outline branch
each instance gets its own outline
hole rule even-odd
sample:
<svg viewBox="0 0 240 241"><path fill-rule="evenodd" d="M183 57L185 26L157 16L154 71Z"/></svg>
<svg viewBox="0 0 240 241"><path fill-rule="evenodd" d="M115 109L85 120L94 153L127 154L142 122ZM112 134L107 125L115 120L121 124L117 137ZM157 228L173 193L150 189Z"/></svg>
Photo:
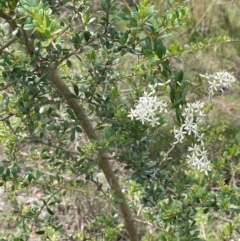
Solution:
<svg viewBox="0 0 240 241"><path fill-rule="evenodd" d="M6 20L6 22L8 22L12 30L15 30L17 28L17 24L15 20L13 19L12 18L12 17L5 13L1 10L0 11L0 18L2 18Z"/></svg>
<svg viewBox="0 0 240 241"><path fill-rule="evenodd" d="M10 114L4 117L0 117L0 121L5 121L9 119L11 117L15 115L12 113L10 113Z"/></svg>
<svg viewBox="0 0 240 241"><path fill-rule="evenodd" d="M6 20L6 21L10 18L9 15L8 15L1 10L0 11L0 17Z"/></svg>
<svg viewBox="0 0 240 241"><path fill-rule="evenodd" d="M103 149L99 149L98 158L99 162L99 166L102 170L109 185L113 191L116 199L120 200L119 204L119 208L124 219L125 227L129 233L130 241L138 241L137 232L132 215L132 212L127 203L124 195L119 184L110 164L108 155ZM67 104L71 107L75 114L78 118L80 124L90 140L98 140L98 137L92 126L91 122L88 118L85 112L83 105L79 103L77 99L71 97L71 92L66 84L61 78L57 67L49 66L46 70L49 75L49 79L51 83L58 91L64 98Z"/></svg>
<svg viewBox="0 0 240 241"><path fill-rule="evenodd" d="M0 47L0 54L2 54L3 50L8 47L18 39L18 37L19 36L15 35L13 37L9 39L6 43L1 46Z"/></svg>
<svg viewBox="0 0 240 241"><path fill-rule="evenodd" d="M148 31L144 25L143 28L143 29L149 39L150 39L152 47L154 47L154 44L153 39L149 32Z"/></svg>
<svg viewBox="0 0 240 241"><path fill-rule="evenodd" d="M29 52L32 57L33 53L34 47L34 42L30 37L30 33L29 31L25 31L22 27L20 27L16 35L9 40L4 46L9 42L9 44L5 47L4 48L2 47L0 49L0 55L2 51L1 49L3 49L7 47L15 41L18 37L23 36L25 41L25 45ZM10 26L13 31L17 29L18 27L16 20L11 18L12 17L8 15L1 10L0 11L0 17L6 20L6 21Z"/></svg>
<svg viewBox="0 0 240 241"><path fill-rule="evenodd" d="M150 222L138 219L135 218L134 221L135 222L141 223L149 226L157 230L159 230L163 231L163 229L159 227L155 226L151 223Z"/></svg>
<svg viewBox="0 0 240 241"><path fill-rule="evenodd" d="M130 12L130 14L132 10L131 9L129 5L126 0L123 0L124 3L126 7Z"/></svg>
<svg viewBox="0 0 240 241"><path fill-rule="evenodd" d="M4 90L10 87L11 86L16 84L17 83L16 79L15 81L12 81L5 85L4 87L0 88L0 91ZM1 53L1 47L0 49L0 55Z"/></svg>
<svg viewBox="0 0 240 241"><path fill-rule="evenodd" d="M37 142L44 145L48 146L50 148L55 148L60 149L73 155L77 155L80 153L77 151L71 150L63 147L59 145L53 144L51 143L50 145L49 142L45 142L40 139L37 139Z"/></svg>

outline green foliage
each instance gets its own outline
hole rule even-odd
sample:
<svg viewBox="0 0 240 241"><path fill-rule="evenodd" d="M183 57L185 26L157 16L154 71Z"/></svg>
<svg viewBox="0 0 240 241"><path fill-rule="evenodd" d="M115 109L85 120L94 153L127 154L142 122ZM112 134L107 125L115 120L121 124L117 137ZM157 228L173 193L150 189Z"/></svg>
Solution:
<svg viewBox="0 0 240 241"><path fill-rule="evenodd" d="M21 0L8 3L0 0L0 16L14 28L12 33L6 33L3 25L0 32L4 37L0 49L0 71L1 107L0 140L4 155L0 168L0 185L11 207L7 219L11 227L0 232L2 240L118 240L122 237L135 241L127 224L126 217L126 209L121 205L125 201L118 196L122 192L127 199L127 205L133 213L133 220L129 220L138 228L139 240L156 240L187 241L213 240L208 229L218 217L229 217L228 222L220 226L219 240L238 237L239 221L237 217L240 210L240 198L235 177L239 174L239 164L235 165L240 153L240 139L238 134L235 139L220 145L225 135L226 125L214 126L209 123L200 123L204 133L203 139L211 160L211 171L206 175L187 162L188 147L197 143L196 136L190 134L183 143L174 143L174 127L183 125L186 119L183 108L195 100L207 101L204 91L208 83L199 77L188 80L183 69L173 72L169 59L205 48L231 42L231 38L219 36L183 45L170 34L187 23L189 9L186 1L167 1L165 11L159 11L152 1L140 0L135 7L130 8L126 1L102 0L99 12L91 13L91 1L86 0L72 1L59 1L52 6L47 1L29 0ZM161 112L157 113L158 124L154 126L135 118L130 118L129 114L146 94L151 98L150 92L155 94L159 101L165 101L169 106L168 113ZM106 171L101 163L102 156L111 164ZM116 175L121 186L120 191L116 188L113 177L108 175ZM207 114L211 109L211 104L206 104L203 111ZM201 230L205 224L208 235ZM76 226L71 224L77 219ZM197 122L197 113L193 122Z"/></svg>

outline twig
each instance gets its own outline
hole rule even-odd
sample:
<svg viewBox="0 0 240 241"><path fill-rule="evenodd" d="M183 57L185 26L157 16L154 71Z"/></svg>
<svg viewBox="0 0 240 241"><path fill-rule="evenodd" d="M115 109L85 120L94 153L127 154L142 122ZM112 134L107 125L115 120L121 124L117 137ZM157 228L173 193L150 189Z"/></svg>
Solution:
<svg viewBox="0 0 240 241"><path fill-rule="evenodd" d="M6 20L6 22L8 22L12 30L15 30L17 27L16 21L14 19L13 20L11 16L5 13L1 10L0 11L0 17ZM19 30L17 34L19 36L21 34Z"/></svg>
<svg viewBox="0 0 240 241"><path fill-rule="evenodd" d="M174 143L171 148L168 150L167 155L168 156L173 149L174 149L175 145Z"/></svg>
<svg viewBox="0 0 240 241"><path fill-rule="evenodd" d="M17 83L16 79L15 81L12 81L6 84L4 87L0 88L0 91L4 90L10 87L11 86L16 84ZM1 52L1 51L0 50L0 52Z"/></svg>
<svg viewBox="0 0 240 241"><path fill-rule="evenodd" d="M130 12L132 11L129 5L126 0L123 0L124 3L127 8Z"/></svg>
<svg viewBox="0 0 240 241"><path fill-rule="evenodd" d="M132 221L140 223L145 224L157 230L159 230L163 231L163 228L157 227L155 226L151 223L147 221L145 221L138 219L134 218L134 220Z"/></svg>
<svg viewBox="0 0 240 241"><path fill-rule="evenodd" d="M61 146L56 145L51 143L51 144L45 142L40 140L37 140L37 142L38 142L45 145L50 147L51 149L51 147L54 148L58 148L62 150L70 153L71 154L75 155L79 155L79 152L67 149Z"/></svg>
<svg viewBox="0 0 240 241"><path fill-rule="evenodd" d="M6 20L7 22L10 18L10 16L5 13L1 10L0 11L0 17Z"/></svg>
<svg viewBox="0 0 240 241"><path fill-rule="evenodd" d="M151 36L145 26L143 26L143 29L149 39L150 39L152 47L154 47L154 44L152 36Z"/></svg>
<svg viewBox="0 0 240 241"><path fill-rule="evenodd" d="M200 227L202 234L202 235L204 239L205 240L206 240L206 236L204 224L201 222Z"/></svg>
<svg viewBox="0 0 240 241"><path fill-rule="evenodd" d="M127 93L132 91L134 89L124 89L126 90L121 90L121 93Z"/></svg>
<svg viewBox="0 0 240 241"><path fill-rule="evenodd" d="M3 50L7 48L8 47L18 39L18 37L19 36L15 35L11 38L4 44L0 47L0 54L2 54Z"/></svg>
<svg viewBox="0 0 240 241"><path fill-rule="evenodd" d="M64 189L66 188L66 186L75 180L80 176L82 175L80 174L77 175L69 180L69 181L66 182L59 187L60 188L56 190L52 193L51 194L47 199L46 202L46 206L45 203L41 206L39 210L36 214L35 218L33 219L35 220L32 224L32 230L34 225L36 226L37 220L38 219L40 215L43 210L44 207L47 207L48 202L50 201L52 197L53 197L58 193Z"/></svg>
<svg viewBox="0 0 240 241"><path fill-rule="evenodd" d="M229 222L233 220L226 217L216 215L218 214L213 213L211 215L220 220L225 222Z"/></svg>
<svg viewBox="0 0 240 241"><path fill-rule="evenodd" d="M146 224L149 226L154 227L152 223L138 219L134 218L134 222L136 222Z"/></svg>
<svg viewBox="0 0 240 241"><path fill-rule="evenodd" d="M7 120L15 114L11 113L9 115L4 117L0 118L0 121L6 121Z"/></svg>

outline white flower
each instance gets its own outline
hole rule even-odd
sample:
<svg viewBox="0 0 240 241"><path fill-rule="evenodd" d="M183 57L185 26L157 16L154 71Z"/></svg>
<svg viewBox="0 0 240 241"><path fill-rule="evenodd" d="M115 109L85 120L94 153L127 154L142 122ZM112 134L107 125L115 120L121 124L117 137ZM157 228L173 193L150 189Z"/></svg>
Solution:
<svg viewBox="0 0 240 241"><path fill-rule="evenodd" d="M200 142L202 146L203 145L204 145L203 139L204 133L200 133L202 134L198 134L197 137L197 139L198 137L197 142Z"/></svg>
<svg viewBox="0 0 240 241"><path fill-rule="evenodd" d="M214 78L220 81L218 82L223 85L225 87L231 87L232 85L232 83L236 82L236 80L234 76L229 73L225 71L223 72L219 72L215 73L215 74Z"/></svg>
<svg viewBox="0 0 240 241"><path fill-rule="evenodd" d="M162 87L160 86L165 86L169 84L171 81L171 79L167 80L166 82L162 83L157 83L153 86L155 87L159 86Z"/></svg>
<svg viewBox="0 0 240 241"><path fill-rule="evenodd" d="M202 140L203 134L199 134L198 122L199 123L203 122L203 121L206 114L203 111L204 103L202 102L197 101L193 103L188 103L182 113L182 114L184 118L184 122L180 128L179 130L174 127L174 135L176 139L177 140L173 143L175 144L179 142L181 143L184 138L184 135L191 135L193 134L195 138L198 138L197 141L203 142Z"/></svg>
<svg viewBox="0 0 240 241"><path fill-rule="evenodd" d="M204 106L204 102L197 101L193 103L187 103L187 104L184 110L182 115L187 117L188 115L193 116L195 114L200 115L198 116L204 117L205 115L202 111L202 110Z"/></svg>
<svg viewBox="0 0 240 241"><path fill-rule="evenodd" d="M150 85L151 91L150 93L144 91L144 95L140 98L136 104L135 103L134 109L131 109L130 113L128 116L132 121L135 117L136 120L140 120L144 125L145 123L146 122L150 122L152 126L159 125L158 118L155 116L159 113L166 112L167 114L167 103L163 101L158 101L156 96L151 96L156 93L155 92L154 88Z"/></svg>
<svg viewBox="0 0 240 241"><path fill-rule="evenodd" d="M178 130L175 126L174 129L174 134L176 141L172 144L181 143L184 139L186 134L187 135L192 135L196 138L196 142L201 144L196 144L193 146L188 148L188 151L192 153L188 155L187 156L187 162L191 163L194 167L201 171L204 171L206 175L211 169L210 162L207 157L207 152L205 149L203 139L203 133L199 134L199 127L198 123L203 121L206 114L205 114L203 110L204 106L204 102L195 101L197 102L191 103L187 103L186 107L183 110L182 114L184 118L184 122Z"/></svg>
<svg viewBox="0 0 240 241"><path fill-rule="evenodd" d="M178 141L176 141L172 144L176 144L180 142L181 144L183 140L186 133L183 129L184 128L176 129L174 126L174 135L177 140Z"/></svg>
<svg viewBox="0 0 240 241"><path fill-rule="evenodd" d="M223 72L216 72L216 73L212 75L208 74L204 75L199 75L202 77L207 79L209 84L208 91L209 97L213 96L214 92L218 90L219 89L224 92L223 87L227 88L231 87L234 82L236 82L236 78L231 74L225 71L221 71Z"/></svg>
<svg viewBox="0 0 240 241"><path fill-rule="evenodd" d="M207 155L207 151L206 151L204 146L202 147L199 145L195 144L193 147L189 147L188 150L190 152L192 152L191 155L187 155L187 162L190 163L199 170L202 171L204 171L206 175L209 173L207 172L211 170L210 162L208 159Z"/></svg>
<svg viewBox="0 0 240 241"><path fill-rule="evenodd" d="M187 133L189 135L194 134L195 137L199 136L198 135L198 131L197 124L192 122L190 122L183 124L182 127Z"/></svg>

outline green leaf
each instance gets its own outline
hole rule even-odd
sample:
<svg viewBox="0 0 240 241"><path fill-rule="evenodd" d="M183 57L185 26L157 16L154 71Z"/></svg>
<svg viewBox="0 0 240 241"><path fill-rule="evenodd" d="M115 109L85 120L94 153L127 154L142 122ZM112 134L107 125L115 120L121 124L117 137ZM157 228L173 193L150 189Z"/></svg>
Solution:
<svg viewBox="0 0 240 241"><path fill-rule="evenodd" d="M39 105L38 104L38 103L34 105L34 109L35 113L39 113L40 109Z"/></svg>
<svg viewBox="0 0 240 241"><path fill-rule="evenodd" d="M173 104L175 101L175 88L174 87L170 85L171 90L170 91L170 99Z"/></svg>
<svg viewBox="0 0 240 241"><path fill-rule="evenodd" d="M111 127L109 127L105 129L104 134L104 135L106 139L110 139L110 138L115 136L115 130Z"/></svg>
<svg viewBox="0 0 240 241"><path fill-rule="evenodd" d="M167 241L166 235L165 234L161 234L161 240L163 241Z"/></svg>
<svg viewBox="0 0 240 241"><path fill-rule="evenodd" d="M7 93L5 91L3 94L3 103L4 105L8 105L9 103L9 97Z"/></svg>
<svg viewBox="0 0 240 241"><path fill-rule="evenodd" d="M47 206L47 211L50 215L54 215L54 212L48 207Z"/></svg>
<svg viewBox="0 0 240 241"><path fill-rule="evenodd" d="M111 49L113 46L113 42L107 40L106 43L106 47L107 49Z"/></svg>
<svg viewBox="0 0 240 241"><path fill-rule="evenodd" d="M24 92L23 97L22 98L24 102L29 102L29 97L28 92Z"/></svg>
<svg viewBox="0 0 240 241"><path fill-rule="evenodd" d="M79 94L79 89L77 85L73 83L73 86L74 92L76 95L77 97Z"/></svg>
<svg viewBox="0 0 240 241"><path fill-rule="evenodd" d="M52 37L50 31L47 29L44 30L44 34L48 40L49 39Z"/></svg>
<svg viewBox="0 0 240 241"><path fill-rule="evenodd" d="M42 21L44 17L44 10L43 9L39 9L38 14L41 19Z"/></svg>
<svg viewBox="0 0 240 241"><path fill-rule="evenodd" d="M41 235L45 234L45 231L43 230L38 230L40 231L35 231L36 234Z"/></svg>
<svg viewBox="0 0 240 241"><path fill-rule="evenodd" d="M51 20L49 17L50 16L45 15L45 27L49 28L52 21ZM50 33L49 29L48 32Z"/></svg>
<svg viewBox="0 0 240 241"><path fill-rule="evenodd" d="M69 93L69 97L77 99L78 97L73 93Z"/></svg>
<svg viewBox="0 0 240 241"><path fill-rule="evenodd" d="M4 167L2 166L0 166L0 176L4 171Z"/></svg>
<svg viewBox="0 0 240 241"><path fill-rule="evenodd" d="M47 203L49 204L47 205L51 206L55 205L56 201L55 200Z"/></svg>
<svg viewBox="0 0 240 241"><path fill-rule="evenodd" d="M128 20L129 19L126 14L122 13L118 13L120 14L117 14L117 17L120 19L124 20Z"/></svg>
<svg viewBox="0 0 240 241"><path fill-rule="evenodd" d="M7 181L7 177L5 173L2 173L2 179L5 183Z"/></svg>
<svg viewBox="0 0 240 241"><path fill-rule="evenodd" d="M51 33L52 32L56 29L56 24L55 20L52 20L49 28Z"/></svg>
<svg viewBox="0 0 240 241"><path fill-rule="evenodd" d="M146 48L151 51L152 51L152 46L150 38L146 37L148 38L145 38L145 48Z"/></svg>
<svg viewBox="0 0 240 241"><path fill-rule="evenodd" d="M5 173L6 177L10 177L10 173L11 173L9 168L8 167L5 171Z"/></svg>
<svg viewBox="0 0 240 241"><path fill-rule="evenodd" d="M91 35L89 31L85 31L84 34L85 41L88 42L90 38Z"/></svg>
<svg viewBox="0 0 240 241"><path fill-rule="evenodd" d="M75 139L75 129L73 129L70 136L70 141L72 141L72 143Z"/></svg>
<svg viewBox="0 0 240 241"><path fill-rule="evenodd" d="M112 39L114 39L114 38L117 34L116 30L112 27L110 29L109 27L109 32Z"/></svg>
<svg viewBox="0 0 240 241"><path fill-rule="evenodd" d="M19 168L18 167L14 165L11 169L11 172L14 178L17 178L17 175L19 171Z"/></svg>
<svg viewBox="0 0 240 241"><path fill-rule="evenodd" d="M42 44L42 46L46 48L47 47L50 45L51 41L49 40L45 41L43 41Z"/></svg>
<svg viewBox="0 0 240 241"><path fill-rule="evenodd" d="M109 9L110 8L110 4L111 0L103 0L101 5L103 10L105 10L105 11Z"/></svg>
<svg viewBox="0 0 240 241"><path fill-rule="evenodd" d="M32 23L31 24L27 24L24 26L24 30L28 31L31 30L32 30L36 28L36 25Z"/></svg>
<svg viewBox="0 0 240 241"><path fill-rule="evenodd" d="M154 42L154 50L157 56L161 59L166 53L166 47L165 47L160 39L156 39Z"/></svg>
<svg viewBox="0 0 240 241"><path fill-rule="evenodd" d="M7 8L9 6L5 3L7 3L9 4L10 3L5 1L5 0L0 0L0 6L3 8ZM1 241L1 240L0 239L0 241Z"/></svg>
<svg viewBox="0 0 240 241"><path fill-rule="evenodd" d="M194 237L198 237L200 233L201 232L197 230L197 232L196 230L192 236Z"/></svg>
<svg viewBox="0 0 240 241"><path fill-rule="evenodd" d="M240 145L240 134L237 134L235 137L236 142L237 140L238 145Z"/></svg>
<svg viewBox="0 0 240 241"><path fill-rule="evenodd" d="M205 208L203 211L204 214L207 214L209 212L209 208Z"/></svg>
<svg viewBox="0 0 240 241"><path fill-rule="evenodd" d="M32 180L35 179L35 178L32 173L28 173L27 178L27 180L31 183Z"/></svg>
<svg viewBox="0 0 240 241"><path fill-rule="evenodd" d="M176 79L175 77L176 81L178 81L180 84L182 82L184 74L183 70L180 70L176 75Z"/></svg>
<svg viewBox="0 0 240 241"><path fill-rule="evenodd" d="M172 108L179 106L181 104L183 104L184 100L183 98L181 98L177 99L172 105Z"/></svg>
<svg viewBox="0 0 240 241"><path fill-rule="evenodd" d="M234 204L230 204L230 207L231 209L240 210L240 206Z"/></svg>
<svg viewBox="0 0 240 241"><path fill-rule="evenodd" d="M119 92L117 86L115 86L114 88L113 86L111 93L113 98L115 99L119 97Z"/></svg>
<svg viewBox="0 0 240 241"><path fill-rule="evenodd" d="M97 130L101 130L107 128L105 127L109 127L109 124L107 123L98 123L95 128Z"/></svg>
<svg viewBox="0 0 240 241"><path fill-rule="evenodd" d="M80 126L76 126L75 129L78 133L82 133L82 128L81 130Z"/></svg>
<svg viewBox="0 0 240 241"><path fill-rule="evenodd" d="M72 109L68 108L67 111L68 114L70 115L71 119L76 119L75 115Z"/></svg>
<svg viewBox="0 0 240 241"><path fill-rule="evenodd" d="M25 213L24 214L25 217L31 218L35 217L36 213L32 210L31 210L29 211L28 211Z"/></svg>
<svg viewBox="0 0 240 241"><path fill-rule="evenodd" d="M39 179L41 175L41 173L38 169L37 171L36 169L35 174L36 179Z"/></svg>
<svg viewBox="0 0 240 241"><path fill-rule="evenodd" d="M41 27L40 23L38 21L34 20L33 19L32 25L34 25L35 29L37 27ZM26 26L26 25L25 24L25 26Z"/></svg>
<svg viewBox="0 0 240 241"><path fill-rule="evenodd" d="M71 68L72 66L72 64L70 60L67 60L66 65L67 63L68 68Z"/></svg>
<svg viewBox="0 0 240 241"><path fill-rule="evenodd" d="M114 47L113 53L117 53L121 51L124 47L120 46L119 46L115 48Z"/></svg>

